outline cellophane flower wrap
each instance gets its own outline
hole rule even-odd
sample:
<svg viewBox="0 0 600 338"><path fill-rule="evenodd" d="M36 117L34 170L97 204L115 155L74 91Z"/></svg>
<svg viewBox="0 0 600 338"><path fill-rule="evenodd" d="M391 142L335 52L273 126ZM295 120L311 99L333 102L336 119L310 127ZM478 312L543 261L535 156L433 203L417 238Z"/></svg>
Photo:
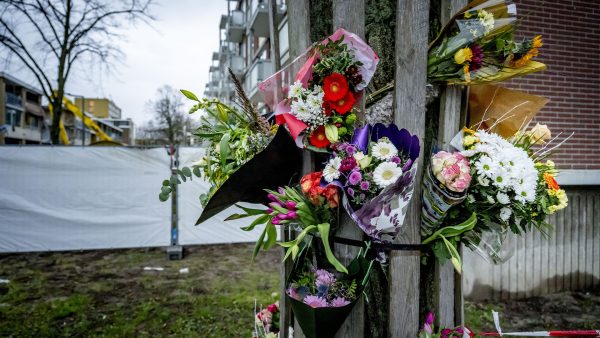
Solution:
<svg viewBox="0 0 600 338"><path fill-rule="evenodd" d="M247 217L256 217L250 225L241 229L249 232L259 225L264 225L265 227L257 242L253 255L253 259L261 249L270 249L277 241L277 227L290 227L298 232L296 238L288 242L280 242L279 245L287 248L284 260L290 257L295 260L299 252L316 236L322 243L324 253L330 264L340 272L347 273L346 268L335 257L329 243L329 237L333 227L337 225L337 212L340 200L338 188L334 186L323 187L320 185L322 172L313 172L302 177L299 187L281 187L276 191L267 190L269 202L266 209L257 209L238 206L246 213L230 215L226 220L232 220Z"/></svg>
<svg viewBox="0 0 600 338"><path fill-rule="evenodd" d="M290 133L299 146L318 151L326 151L333 144L350 139L357 119L357 110L356 105L360 100L366 87L374 74L379 58L368 45L356 35L339 28L335 33L320 43L317 43L283 70L273 75L258 86L263 93L266 103L274 110L277 123L286 125Z"/></svg>
<svg viewBox="0 0 600 338"><path fill-rule="evenodd" d="M510 0L475 0L456 14L446 25L435 40L430 45L428 55L428 82L433 83L438 82L454 84L471 85L503 81L517 76L521 76L545 69L545 64L530 60L539 55L539 50L542 46L542 40L540 35L520 41L515 41L513 36L517 20L517 12L516 5Z"/></svg>
<svg viewBox="0 0 600 338"><path fill-rule="evenodd" d="M469 161L459 152L452 153L444 151L440 151L432 156L431 163L426 172L423 181L422 198L421 235L430 235L444 218L449 208L460 203L468 196L466 191L470 184L471 180L471 173Z"/></svg>
<svg viewBox="0 0 600 338"><path fill-rule="evenodd" d="M338 144L334 147L334 151L323 171L323 184L339 186L344 192L342 202L349 215L368 236L377 241L390 241L395 238L403 224L408 204L412 196L416 165L416 161L419 155L420 146L418 137L409 133L406 129L399 130L397 126L377 124L373 126L369 125L356 129L351 142Z"/></svg>
<svg viewBox="0 0 600 338"><path fill-rule="evenodd" d="M333 337L345 320L360 297L368 281L373 262L367 258L367 249L361 248L354 259L346 267L347 273L341 273L330 268L327 262L321 263L314 249L315 245L310 245L303 248L291 271L287 281L286 294L291 304L295 316L306 338Z"/></svg>
<svg viewBox="0 0 600 338"><path fill-rule="evenodd" d="M278 301L265 307L256 308L254 328L254 337L263 338L278 338L279 328L279 320L280 314L279 303Z"/></svg>
<svg viewBox="0 0 600 338"><path fill-rule="evenodd" d="M463 241L476 251L483 233L495 232L498 236L504 236L508 230L518 235L535 228L543 232L551 227L545 220L546 216L567 207L568 200L564 190L560 188L555 179L557 170L553 162L547 159L552 150L561 145L549 146L551 132L546 126L538 124L529 130L523 130L506 139L490 131L465 129L453 139L452 145L467 158L471 169L472 180L467 192L467 198L461 203L451 208L443 222L436 228L428 230L427 234L435 230L429 237L423 240L424 244L434 243L433 251L439 259L452 258L455 267L460 261L456 248L458 242Z"/></svg>

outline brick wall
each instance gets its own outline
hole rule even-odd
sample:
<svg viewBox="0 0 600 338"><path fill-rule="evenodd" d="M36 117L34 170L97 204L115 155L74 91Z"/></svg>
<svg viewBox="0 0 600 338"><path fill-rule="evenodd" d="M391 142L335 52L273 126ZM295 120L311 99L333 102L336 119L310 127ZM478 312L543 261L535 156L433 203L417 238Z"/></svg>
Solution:
<svg viewBox="0 0 600 338"><path fill-rule="evenodd" d="M521 20L518 30L520 36L532 37L537 34L542 34L544 45L537 60L545 63L549 67L546 71L511 81L509 86L527 92L547 97L551 100L536 118L537 122L548 124L554 134L561 132L567 135L574 131L575 135L558 149L553 157L562 169L600 169L600 0L516 0L518 11L518 15Z"/></svg>

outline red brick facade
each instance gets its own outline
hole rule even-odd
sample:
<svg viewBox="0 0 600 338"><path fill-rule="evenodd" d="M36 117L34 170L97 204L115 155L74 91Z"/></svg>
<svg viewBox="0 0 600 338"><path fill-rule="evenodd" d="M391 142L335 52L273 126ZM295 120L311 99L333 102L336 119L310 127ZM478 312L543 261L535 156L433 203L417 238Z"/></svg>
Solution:
<svg viewBox="0 0 600 338"><path fill-rule="evenodd" d="M538 60L547 64L548 70L512 81L509 86L533 94L549 97L550 101L536 117L537 122L548 124L554 134L561 132L567 135L574 131L575 135L558 149L553 157L562 169L600 169L600 0L515 0L521 21L519 25L519 35L530 37L540 33L543 37L544 45Z"/></svg>

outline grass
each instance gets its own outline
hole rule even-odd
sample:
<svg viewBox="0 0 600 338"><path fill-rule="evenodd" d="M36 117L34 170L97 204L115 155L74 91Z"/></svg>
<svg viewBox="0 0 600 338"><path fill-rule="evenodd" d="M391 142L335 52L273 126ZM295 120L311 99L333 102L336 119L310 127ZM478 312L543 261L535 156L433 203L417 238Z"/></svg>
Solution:
<svg viewBox="0 0 600 338"><path fill-rule="evenodd" d="M100 251L77 253L27 254L0 256L0 278L10 279L9 284L0 284L0 337L187 337L191 336L214 337L248 337L252 334L254 300L265 303L275 301L272 293L278 289L278 251L263 253L254 265L250 263L251 245L225 245L188 248L185 259L181 261L166 261L164 249ZM143 271L144 266L162 266L165 271ZM187 274L180 274L179 269L186 267L191 271Z"/></svg>

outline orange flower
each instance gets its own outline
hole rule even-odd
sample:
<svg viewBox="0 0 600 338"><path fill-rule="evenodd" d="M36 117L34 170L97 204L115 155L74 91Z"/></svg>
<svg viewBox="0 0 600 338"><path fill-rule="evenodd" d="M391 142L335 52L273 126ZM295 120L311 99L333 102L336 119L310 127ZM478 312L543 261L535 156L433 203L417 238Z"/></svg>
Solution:
<svg viewBox="0 0 600 338"><path fill-rule="evenodd" d="M337 101L345 97L348 92L348 84L346 78L341 74L337 73L333 73L328 76L324 78L324 88L323 86L324 94L324 99L328 101Z"/></svg>
<svg viewBox="0 0 600 338"><path fill-rule="evenodd" d="M339 198L338 189L334 186L328 186L324 188L320 186L321 176L322 178L322 172L316 172L304 175L300 181L301 191L308 197L309 201L315 205L321 205L325 201L327 201L329 208L336 208L339 204Z"/></svg>
<svg viewBox="0 0 600 338"><path fill-rule="evenodd" d="M559 190L560 188L556 180L555 179L552 175L548 173L544 173L543 177L546 183L548 188L555 191Z"/></svg>
<svg viewBox="0 0 600 338"><path fill-rule="evenodd" d="M543 46L541 35L538 35L534 37L534 38L531 42L531 47L529 51L523 55L518 59L512 62L513 66L517 68L521 67L528 63L531 59L538 56L539 54L539 48Z"/></svg>

